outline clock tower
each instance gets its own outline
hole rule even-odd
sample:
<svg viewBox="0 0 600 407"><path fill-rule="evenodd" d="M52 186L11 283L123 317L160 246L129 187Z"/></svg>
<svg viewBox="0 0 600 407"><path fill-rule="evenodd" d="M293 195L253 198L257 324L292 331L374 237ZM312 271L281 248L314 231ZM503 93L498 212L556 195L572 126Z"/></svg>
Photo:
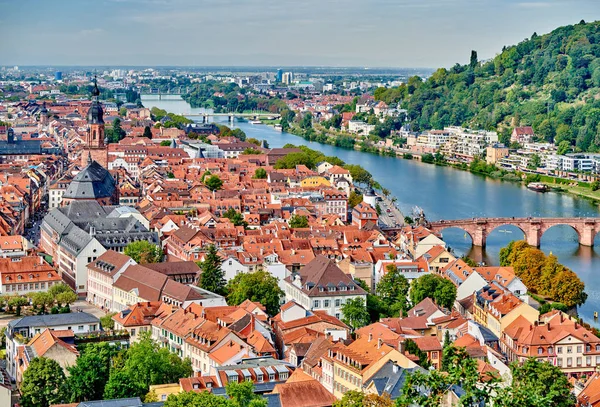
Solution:
<svg viewBox="0 0 600 407"><path fill-rule="evenodd" d="M103 111L102 106L98 99L100 94L97 84L97 80L94 76L94 86L92 90L92 103L87 113L88 130L86 136L86 144L81 156L83 166L87 165L89 159L97 162L106 168L108 163L107 148L105 144L105 125L103 117Z"/></svg>

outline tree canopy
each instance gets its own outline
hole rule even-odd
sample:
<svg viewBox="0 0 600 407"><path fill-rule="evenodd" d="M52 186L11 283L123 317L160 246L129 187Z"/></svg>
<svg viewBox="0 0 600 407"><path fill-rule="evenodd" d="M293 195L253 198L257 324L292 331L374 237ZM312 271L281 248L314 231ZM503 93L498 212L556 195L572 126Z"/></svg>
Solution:
<svg viewBox="0 0 600 407"><path fill-rule="evenodd" d="M352 299L349 299L342 305L341 310L343 314L342 321L349 326L354 330L358 329L370 323L370 316L366 306L365 301L361 298L356 298Z"/></svg>
<svg viewBox="0 0 600 407"><path fill-rule="evenodd" d="M21 388L21 405L24 407L47 407L52 404L58 404L64 402L67 398L67 393L65 383L65 375L63 370L57 362L52 359L41 357L37 357L32 359L27 369L24 373Z"/></svg>
<svg viewBox="0 0 600 407"><path fill-rule="evenodd" d="M424 299L429 297L437 304L451 310L456 299L457 289L451 281L434 274L426 274L413 281L410 291L410 298L413 305L415 305Z"/></svg>
<svg viewBox="0 0 600 407"><path fill-rule="evenodd" d="M223 181L216 175L209 175L211 176L204 180L204 183L207 188L211 191L216 191L221 189L223 184Z"/></svg>
<svg viewBox="0 0 600 407"><path fill-rule="evenodd" d="M226 293L225 288L226 284L224 271L221 268L222 260L218 254L216 246L209 245L203 261L198 262L201 272L198 284L201 288L221 295Z"/></svg>
<svg viewBox="0 0 600 407"><path fill-rule="evenodd" d="M161 251L160 247L145 240L140 240L128 244L124 250L124 254L130 257L139 264L157 263L161 261L163 256L162 249Z"/></svg>
<svg viewBox="0 0 600 407"><path fill-rule="evenodd" d="M457 64L450 69L440 68L425 81L418 77L410 77L406 83L394 88L379 88L374 93L375 99L391 104L400 102L402 108L407 108L413 130L421 130L455 125L499 131L503 136L503 142L507 142L513 127L532 125L539 140L553 141L557 144L567 140L568 145L586 151L600 151L600 100L594 97L600 90L600 21L560 27L548 34L540 36L535 34L516 45L506 47L494 58L485 62L476 62L476 55L472 54L469 64L463 65Z"/></svg>
<svg viewBox="0 0 600 407"><path fill-rule="evenodd" d="M377 285L376 291L387 310L388 316L402 316L409 309L408 294L410 286L409 282L401 273L394 264L389 264L386 268L387 272L381 279Z"/></svg>
<svg viewBox="0 0 600 407"><path fill-rule="evenodd" d="M105 388L104 399L134 397L142 397L147 394L150 385L172 383L176 382L181 378L191 376L193 372L189 358L182 359L176 354L161 346L152 340L148 332L140 333L140 339L125 352L122 363L117 363L113 360L110 376Z"/></svg>
<svg viewBox="0 0 600 407"><path fill-rule="evenodd" d="M530 246L524 241L513 241L500 251L500 266L513 266L516 274L530 291L546 296L569 307L582 304L586 301L587 295L584 290L585 285L574 272L559 263L557 257L551 254L547 256L540 250Z"/></svg>
<svg viewBox="0 0 600 407"><path fill-rule="evenodd" d="M231 305L238 305L247 299L255 302L259 302L266 307L267 313L272 316L276 315L279 311L280 305L280 301L284 294L278 284L278 279L265 271L258 271L251 273L240 273L227 283L227 302Z"/></svg>
<svg viewBox="0 0 600 407"><path fill-rule="evenodd" d="M289 226L294 229L297 228L307 228L308 226L308 219L306 216L293 214L290 219L289 222Z"/></svg>

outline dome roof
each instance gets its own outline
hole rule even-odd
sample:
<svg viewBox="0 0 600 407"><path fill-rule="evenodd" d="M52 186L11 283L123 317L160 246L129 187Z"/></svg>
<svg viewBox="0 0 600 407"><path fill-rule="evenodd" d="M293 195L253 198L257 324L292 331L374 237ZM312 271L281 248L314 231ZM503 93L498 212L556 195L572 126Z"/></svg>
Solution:
<svg viewBox="0 0 600 407"><path fill-rule="evenodd" d="M103 110L101 105L99 101L94 101L89 109L87 113L87 120L88 124L104 124L103 115Z"/></svg>
<svg viewBox="0 0 600 407"><path fill-rule="evenodd" d="M71 199L77 199L82 200L87 199L91 200L95 199L111 197L114 193L116 188L116 182L110 173L96 161L93 161L84 168L75 176L65 192L64 198Z"/></svg>

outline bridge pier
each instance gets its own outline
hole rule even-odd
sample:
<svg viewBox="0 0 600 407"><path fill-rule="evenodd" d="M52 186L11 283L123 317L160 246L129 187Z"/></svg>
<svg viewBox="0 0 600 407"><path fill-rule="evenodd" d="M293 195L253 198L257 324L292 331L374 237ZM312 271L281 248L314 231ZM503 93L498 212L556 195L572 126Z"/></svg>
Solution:
<svg viewBox="0 0 600 407"><path fill-rule="evenodd" d="M589 228L586 224L581 231L578 231L579 237L579 244L583 246L586 246L591 247L594 245L594 241L596 234L596 230L593 225Z"/></svg>
<svg viewBox="0 0 600 407"><path fill-rule="evenodd" d="M473 246L482 247L482 248L486 246L486 242L487 234L484 228L477 228L475 232L471 233L472 241Z"/></svg>

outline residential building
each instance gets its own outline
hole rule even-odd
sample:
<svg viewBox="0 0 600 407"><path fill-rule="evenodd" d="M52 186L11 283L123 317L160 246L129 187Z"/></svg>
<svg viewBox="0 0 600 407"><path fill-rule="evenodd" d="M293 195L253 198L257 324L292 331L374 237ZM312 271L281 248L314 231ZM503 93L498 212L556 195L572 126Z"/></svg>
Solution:
<svg viewBox="0 0 600 407"><path fill-rule="evenodd" d="M27 316L9 322L5 333L6 337L6 352L7 370L11 377L16 378L17 370L17 361L18 351L22 352L24 347L37 335L48 329L56 331L71 331L76 334L93 332L101 329L100 320L94 315L83 312L75 312L77 313L58 314L34 316Z"/></svg>
<svg viewBox="0 0 600 407"><path fill-rule="evenodd" d="M366 302L367 293L334 263L324 256L318 256L301 269L285 279L285 295L286 301L294 301L301 305L308 310L321 310L337 318L343 318L342 307L348 300L359 298Z"/></svg>
<svg viewBox="0 0 600 407"><path fill-rule="evenodd" d="M86 300L96 306L102 309L109 310L113 309L113 285L120 276L122 272L130 266L137 264L133 259L125 255L112 250L108 250L92 262L87 265L87 284L88 290Z"/></svg>

